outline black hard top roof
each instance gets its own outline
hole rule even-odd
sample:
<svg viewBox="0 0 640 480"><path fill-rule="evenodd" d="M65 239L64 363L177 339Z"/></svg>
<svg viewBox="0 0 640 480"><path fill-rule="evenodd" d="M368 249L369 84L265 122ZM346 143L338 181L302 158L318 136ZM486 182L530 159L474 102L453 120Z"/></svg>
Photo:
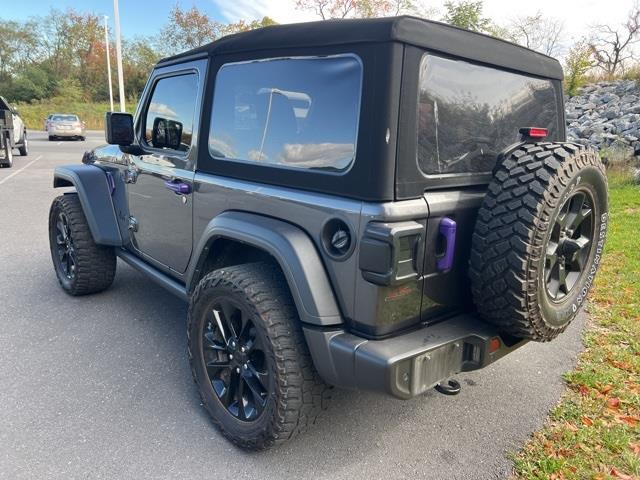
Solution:
<svg viewBox="0 0 640 480"><path fill-rule="evenodd" d="M399 42L458 57L548 78L563 79L562 68L557 60L513 43L442 23L409 16L400 16L371 19L347 19L276 25L231 35L192 50L161 60L158 64L172 63L179 59L200 54L225 54L299 47L314 47L385 42Z"/></svg>

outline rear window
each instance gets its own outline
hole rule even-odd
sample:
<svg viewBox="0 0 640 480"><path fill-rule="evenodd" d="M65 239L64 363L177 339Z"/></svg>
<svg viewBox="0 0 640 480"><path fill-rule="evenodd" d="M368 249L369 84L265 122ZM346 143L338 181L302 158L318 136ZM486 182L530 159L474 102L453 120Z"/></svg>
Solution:
<svg viewBox="0 0 640 480"><path fill-rule="evenodd" d="M555 88L551 81L427 54L422 59L420 67L418 108L418 164L426 175L492 172L499 151L520 140L519 128L531 126L549 128L549 139L556 138L558 127L558 101Z"/></svg>
<svg viewBox="0 0 640 480"><path fill-rule="evenodd" d="M249 162L300 169L317 169L340 172L349 168L355 155L361 95L362 67L358 58L352 55L282 58L223 65L216 76L209 143L209 151L215 158Z"/></svg>
<svg viewBox="0 0 640 480"><path fill-rule="evenodd" d="M54 115L50 120L57 121L75 122L79 121L78 117L74 115Z"/></svg>

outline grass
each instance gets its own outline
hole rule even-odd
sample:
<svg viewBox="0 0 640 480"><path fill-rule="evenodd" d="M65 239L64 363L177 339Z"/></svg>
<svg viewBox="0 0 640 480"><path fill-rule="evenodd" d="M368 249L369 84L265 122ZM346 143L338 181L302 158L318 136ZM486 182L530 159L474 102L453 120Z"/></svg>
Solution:
<svg viewBox="0 0 640 480"><path fill-rule="evenodd" d="M72 101L54 98L38 102L18 104L16 106L28 129L43 130L44 126L44 120L50 113L62 113L77 114L86 124L86 129L97 130L104 130L104 114L111 109L108 102L104 103L94 103L79 101Z"/></svg>
<svg viewBox="0 0 640 480"><path fill-rule="evenodd" d="M632 183L629 175L620 171L614 171L609 174L610 198L609 228L605 254L591 294L588 309L592 319L584 335L585 351L581 354L576 369L564 376L569 388L559 403L550 413L550 418L543 429L535 433L521 452L514 458L515 478L530 479L640 479L640 187Z"/></svg>

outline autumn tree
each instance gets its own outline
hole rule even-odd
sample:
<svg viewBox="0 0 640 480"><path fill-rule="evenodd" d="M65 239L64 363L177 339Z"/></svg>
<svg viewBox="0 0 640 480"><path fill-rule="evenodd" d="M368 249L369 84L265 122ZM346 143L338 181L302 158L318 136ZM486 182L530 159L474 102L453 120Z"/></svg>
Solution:
<svg viewBox="0 0 640 480"><path fill-rule="evenodd" d="M640 40L640 6L637 2L627 17L627 22L618 28L614 28L608 25L600 25L595 27L595 31L590 43L590 47L596 66L609 78L613 78L623 71L628 61L634 58L632 49L634 44Z"/></svg>
<svg viewBox="0 0 640 480"><path fill-rule="evenodd" d="M215 40L220 34L220 23L210 18L207 14L200 11L195 6L187 10L183 10L177 3L170 12L168 21L163 28L160 35L161 49L168 54L174 53L195 48Z"/></svg>
<svg viewBox="0 0 640 480"><path fill-rule="evenodd" d="M534 15L528 16L520 16L511 20L508 30L507 38L519 44L550 56L557 56L560 52L561 42L564 26L563 22L557 18L545 17L540 11Z"/></svg>
<svg viewBox="0 0 640 480"><path fill-rule="evenodd" d="M421 11L417 3L413 0L297 0L296 5L298 9L315 12L317 16L324 20L330 19L353 18L367 18L391 16L406 14L416 14L424 16L426 12Z"/></svg>

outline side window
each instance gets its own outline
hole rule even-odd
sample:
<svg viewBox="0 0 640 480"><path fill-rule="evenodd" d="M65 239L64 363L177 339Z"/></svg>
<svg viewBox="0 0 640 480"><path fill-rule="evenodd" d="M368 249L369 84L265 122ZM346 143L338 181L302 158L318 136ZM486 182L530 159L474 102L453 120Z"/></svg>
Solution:
<svg viewBox="0 0 640 480"><path fill-rule="evenodd" d="M198 78L194 73L162 78L156 82L145 117L144 134L146 143L151 147L182 152L188 151L191 145L192 139L195 106L197 97Z"/></svg>
<svg viewBox="0 0 640 480"><path fill-rule="evenodd" d="M209 144L212 157L300 169L320 169L328 171L345 171L351 164L355 155L361 97L362 67L358 58L351 54L326 57L305 57L273 59L227 64L221 67L216 77Z"/></svg>

